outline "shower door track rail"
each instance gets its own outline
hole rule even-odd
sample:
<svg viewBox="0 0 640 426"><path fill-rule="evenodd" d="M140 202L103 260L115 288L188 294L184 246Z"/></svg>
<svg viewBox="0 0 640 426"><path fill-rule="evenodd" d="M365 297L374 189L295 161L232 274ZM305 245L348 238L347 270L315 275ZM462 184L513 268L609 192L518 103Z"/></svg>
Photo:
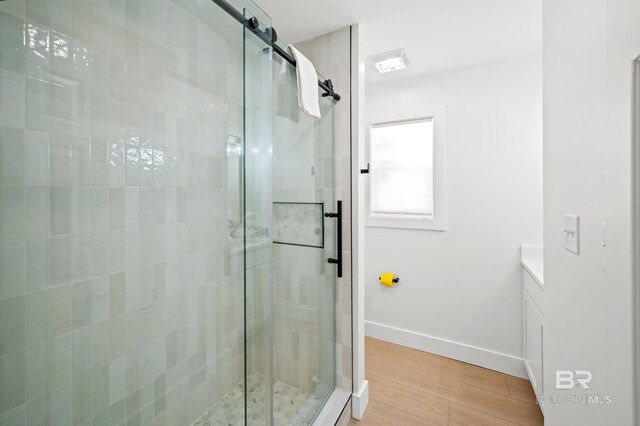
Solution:
<svg viewBox="0 0 640 426"><path fill-rule="evenodd" d="M293 66L297 66L295 59L276 43L277 39L276 31L272 28L268 28L263 31L259 27L259 23L258 19L254 17L246 18L241 12L236 9L225 0L211 0L216 4L233 18L240 23L268 45L272 47L275 53L276 53ZM318 80L318 86L325 91L322 97L330 96L337 101L341 99L340 95L334 91L332 80L328 79L324 81Z"/></svg>

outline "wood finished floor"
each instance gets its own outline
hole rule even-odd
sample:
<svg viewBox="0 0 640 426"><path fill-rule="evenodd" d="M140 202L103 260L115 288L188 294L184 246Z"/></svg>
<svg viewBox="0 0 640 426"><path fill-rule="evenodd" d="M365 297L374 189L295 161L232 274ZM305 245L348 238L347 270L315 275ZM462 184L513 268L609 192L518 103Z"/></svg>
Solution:
<svg viewBox="0 0 640 426"><path fill-rule="evenodd" d="M352 420L350 426L405 425L484 425L488 426L543 425L543 419L529 381L469 364L371 338L366 338L366 376L369 383L369 404L362 421Z"/></svg>

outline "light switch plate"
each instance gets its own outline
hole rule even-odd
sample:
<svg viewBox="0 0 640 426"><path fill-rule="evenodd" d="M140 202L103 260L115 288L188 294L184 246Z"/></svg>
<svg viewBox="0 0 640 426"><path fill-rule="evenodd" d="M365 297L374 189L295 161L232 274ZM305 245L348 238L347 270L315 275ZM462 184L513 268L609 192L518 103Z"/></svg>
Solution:
<svg viewBox="0 0 640 426"><path fill-rule="evenodd" d="M580 251L579 239L580 230L579 223L579 216L575 215L565 214L564 217L564 225L562 229L563 233L565 249L578 255Z"/></svg>

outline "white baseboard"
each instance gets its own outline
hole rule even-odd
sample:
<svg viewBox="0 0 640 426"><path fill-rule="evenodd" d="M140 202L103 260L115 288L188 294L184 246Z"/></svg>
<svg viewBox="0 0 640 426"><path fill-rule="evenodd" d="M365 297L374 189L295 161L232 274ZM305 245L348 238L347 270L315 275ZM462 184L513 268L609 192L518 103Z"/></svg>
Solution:
<svg viewBox="0 0 640 426"><path fill-rule="evenodd" d="M366 379L363 384L359 393L357 395L356 393L352 394L352 417L358 420L361 420L368 404L369 396L369 391L368 382Z"/></svg>
<svg viewBox="0 0 640 426"><path fill-rule="evenodd" d="M518 357L482 348L440 338L381 324L370 321L365 321L365 335L371 337L446 357L472 364L521 378L528 379L523 359Z"/></svg>

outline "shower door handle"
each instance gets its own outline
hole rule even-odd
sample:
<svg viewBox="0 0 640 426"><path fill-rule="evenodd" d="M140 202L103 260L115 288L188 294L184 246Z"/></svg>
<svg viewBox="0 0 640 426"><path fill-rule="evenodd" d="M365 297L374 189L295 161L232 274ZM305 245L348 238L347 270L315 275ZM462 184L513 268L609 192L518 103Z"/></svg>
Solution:
<svg viewBox="0 0 640 426"><path fill-rule="evenodd" d="M338 199L337 204L337 213L332 213L328 212L323 215L328 218L333 218L337 219L337 258L329 258L328 263L337 265L337 277L340 278L342 277L342 219L342 201Z"/></svg>

